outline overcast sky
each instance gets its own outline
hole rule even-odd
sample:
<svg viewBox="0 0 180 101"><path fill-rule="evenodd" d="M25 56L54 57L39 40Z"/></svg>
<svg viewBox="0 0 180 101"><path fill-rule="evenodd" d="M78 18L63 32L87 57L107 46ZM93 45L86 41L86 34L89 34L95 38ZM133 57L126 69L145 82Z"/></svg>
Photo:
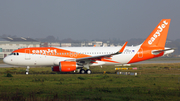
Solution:
<svg viewBox="0 0 180 101"><path fill-rule="evenodd" d="M180 39L180 35L179 31L180 27L180 0L0 0L0 35L6 34L7 35L15 35L19 37L44 38L50 35L57 37L60 39L71 38L75 40L88 39L88 40L97 39L103 39L116 38L126 40L133 38L146 38L150 34L160 21L161 19L170 18L171 22L169 30L168 38L173 40Z"/></svg>

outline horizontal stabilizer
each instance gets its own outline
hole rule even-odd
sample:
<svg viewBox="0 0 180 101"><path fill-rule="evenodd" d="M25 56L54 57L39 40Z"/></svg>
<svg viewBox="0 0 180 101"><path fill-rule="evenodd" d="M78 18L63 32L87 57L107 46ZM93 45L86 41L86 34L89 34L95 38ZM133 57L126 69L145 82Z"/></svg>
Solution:
<svg viewBox="0 0 180 101"><path fill-rule="evenodd" d="M172 48L168 48L164 50L155 50L151 53L155 55L156 55L162 52L171 51L173 52L175 50Z"/></svg>

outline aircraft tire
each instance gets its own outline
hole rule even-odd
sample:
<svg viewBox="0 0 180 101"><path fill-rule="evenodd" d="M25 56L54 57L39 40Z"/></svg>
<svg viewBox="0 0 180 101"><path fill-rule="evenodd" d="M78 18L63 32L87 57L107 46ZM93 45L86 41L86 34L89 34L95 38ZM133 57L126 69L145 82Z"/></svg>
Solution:
<svg viewBox="0 0 180 101"><path fill-rule="evenodd" d="M85 72L84 68L83 70L82 68L79 73L82 74L86 73Z"/></svg>
<svg viewBox="0 0 180 101"><path fill-rule="evenodd" d="M92 73L90 69L87 69L86 72L87 74L91 74Z"/></svg>

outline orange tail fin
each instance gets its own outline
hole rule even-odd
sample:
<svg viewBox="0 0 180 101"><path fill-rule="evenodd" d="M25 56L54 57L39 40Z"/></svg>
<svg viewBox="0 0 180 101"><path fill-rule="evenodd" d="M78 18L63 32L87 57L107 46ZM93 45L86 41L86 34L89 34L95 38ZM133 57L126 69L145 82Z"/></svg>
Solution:
<svg viewBox="0 0 180 101"><path fill-rule="evenodd" d="M148 37L144 42L143 41L142 47L164 47L165 45L167 36L170 23L171 19L162 19L160 22Z"/></svg>

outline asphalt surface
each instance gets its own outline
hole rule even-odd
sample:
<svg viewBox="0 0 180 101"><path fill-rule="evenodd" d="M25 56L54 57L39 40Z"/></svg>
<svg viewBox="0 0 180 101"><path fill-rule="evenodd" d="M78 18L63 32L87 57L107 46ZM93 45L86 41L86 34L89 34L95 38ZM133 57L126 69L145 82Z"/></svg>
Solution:
<svg viewBox="0 0 180 101"><path fill-rule="evenodd" d="M14 66L6 64L0 64L0 68L7 68L16 67L20 67L18 66Z"/></svg>

